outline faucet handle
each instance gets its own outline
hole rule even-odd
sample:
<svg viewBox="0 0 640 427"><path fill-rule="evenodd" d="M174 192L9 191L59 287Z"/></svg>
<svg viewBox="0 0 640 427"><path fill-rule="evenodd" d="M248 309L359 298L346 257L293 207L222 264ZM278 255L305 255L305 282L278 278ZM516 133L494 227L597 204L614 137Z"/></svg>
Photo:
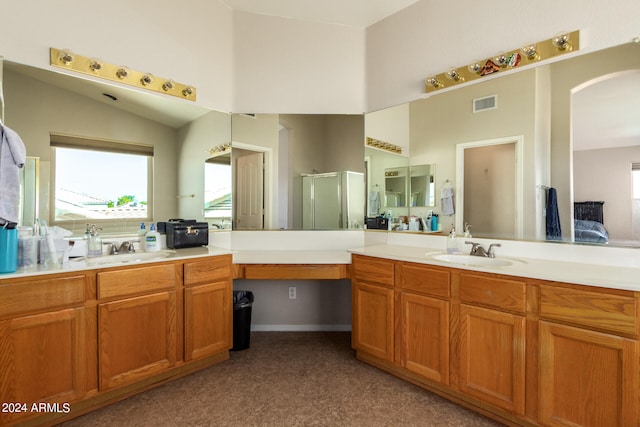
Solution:
<svg viewBox="0 0 640 427"><path fill-rule="evenodd" d="M488 249L487 252L487 256L491 258L495 258L495 254L493 248L496 247L501 247L501 244L497 243L493 243L491 244L490 244Z"/></svg>
<svg viewBox="0 0 640 427"><path fill-rule="evenodd" d="M478 249L480 246L480 244L475 242L469 241L465 241L465 244L469 244L472 245L471 252L470 250L470 255L474 255L477 253Z"/></svg>

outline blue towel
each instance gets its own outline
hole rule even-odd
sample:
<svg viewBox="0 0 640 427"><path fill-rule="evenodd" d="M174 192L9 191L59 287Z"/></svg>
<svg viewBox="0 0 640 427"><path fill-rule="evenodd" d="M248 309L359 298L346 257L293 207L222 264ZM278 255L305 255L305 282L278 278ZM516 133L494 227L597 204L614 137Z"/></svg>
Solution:
<svg viewBox="0 0 640 427"><path fill-rule="evenodd" d="M547 240L561 240L562 238L560 220L558 210L557 193L555 188L549 188L547 195L546 208L546 236Z"/></svg>

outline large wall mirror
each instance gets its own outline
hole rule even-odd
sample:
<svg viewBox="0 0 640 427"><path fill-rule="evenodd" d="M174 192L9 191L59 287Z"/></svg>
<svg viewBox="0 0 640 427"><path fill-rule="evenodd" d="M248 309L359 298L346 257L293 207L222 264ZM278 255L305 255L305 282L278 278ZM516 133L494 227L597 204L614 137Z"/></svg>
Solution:
<svg viewBox="0 0 640 427"><path fill-rule="evenodd" d="M133 211L142 204L153 203L153 210L143 220L132 215L125 219L106 221L76 215L76 219L59 223L61 227L72 230L76 234L83 234L87 222L100 223L104 233L130 232L138 228L141 220L156 222L178 217L208 220L225 228L231 222L222 218L208 218L213 212L203 208L205 197L205 165L213 148L231 141L231 123L229 114L208 109L185 100L140 91L28 66L5 60L3 66L4 123L20 135L26 146L28 156L38 159L39 181L37 188L25 189L25 199L39 208L35 216L49 222L58 200L52 196L55 156L51 144L51 134L68 135L87 139L138 144L153 148L153 165L150 195L139 203L128 203L110 213ZM86 171L77 181L88 182L90 187L81 191L66 190L65 194L74 195L64 202L80 211L84 205L92 203L99 199L98 192L116 181L131 179L133 171L119 165L106 162L96 162L87 166ZM33 223L33 215L24 223ZM111 208L105 203L105 212Z"/></svg>
<svg viewBox="0 0 640 427"><path fill-rule="evenodd" d="M400 106L366 115L367 135L408 146L408 165L435 164L438 172L435 182L435 212L441 212L440 192L445 181L453 182L456 211L451 215L442 215L439 220L445 233L452 227L461 228L469 221L473 236L602 244L613 246L640 246L640 127L637 119L640 113L640 45L631 43L591 53L574 55L557 62L515 72L431 96ZM457 154L466 147L490 146L497 141L508 142L517 150L487 159L473 159L469 150L467 160L476 162L474 182L465 184L464 155ZM465 200L474 201L479 196L487 204L500 205L487 217L465 217ZM557 236L547 236L547 213L556 211L560 230ZM495 96L496 108L473 112L474 100ZM512 159L510 165L501 165L497 158ZM368 132L373 128L378 129L378 136ZM401 135L390 135L395 130L401 130ZM502 186L499 190L491 182L498 182ZM514 156L521 164L513 165Z"/></svg>

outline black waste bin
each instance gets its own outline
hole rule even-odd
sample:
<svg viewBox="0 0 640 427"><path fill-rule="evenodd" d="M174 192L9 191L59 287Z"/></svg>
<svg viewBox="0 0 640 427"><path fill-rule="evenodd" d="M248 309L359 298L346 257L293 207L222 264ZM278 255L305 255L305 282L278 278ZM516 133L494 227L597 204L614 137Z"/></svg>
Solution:
<svg viewBox="0 0 640 427"><path fill-rule="evenodd" d="M232 351L244 350L250 347L250 336L251 316L252 306L254 299L253 293L249 291L233 291L233 346Z"/></svg>

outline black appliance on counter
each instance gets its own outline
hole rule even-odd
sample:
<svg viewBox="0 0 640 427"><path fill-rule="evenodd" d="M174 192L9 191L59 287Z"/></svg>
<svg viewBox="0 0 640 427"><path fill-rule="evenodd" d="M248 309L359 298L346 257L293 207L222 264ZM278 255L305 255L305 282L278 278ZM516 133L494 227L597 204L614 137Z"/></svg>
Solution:
<svg viewBox="0 0 640 427"><path fill-rule="evenodd" d="M388 230L389 220L388 218L380 217L367 217L366 220L366 228L369 229L381 229Z"/></svg>
<svg viewBox="0 0 640 427"><path fill-rule="evenodd" d="M166 222L158 223L158 229L163 230L166 235L166 244L168 248L173 249L206 246L208 245L209 231L207 222L198 222L194 220L173 219Z"/></svg>

